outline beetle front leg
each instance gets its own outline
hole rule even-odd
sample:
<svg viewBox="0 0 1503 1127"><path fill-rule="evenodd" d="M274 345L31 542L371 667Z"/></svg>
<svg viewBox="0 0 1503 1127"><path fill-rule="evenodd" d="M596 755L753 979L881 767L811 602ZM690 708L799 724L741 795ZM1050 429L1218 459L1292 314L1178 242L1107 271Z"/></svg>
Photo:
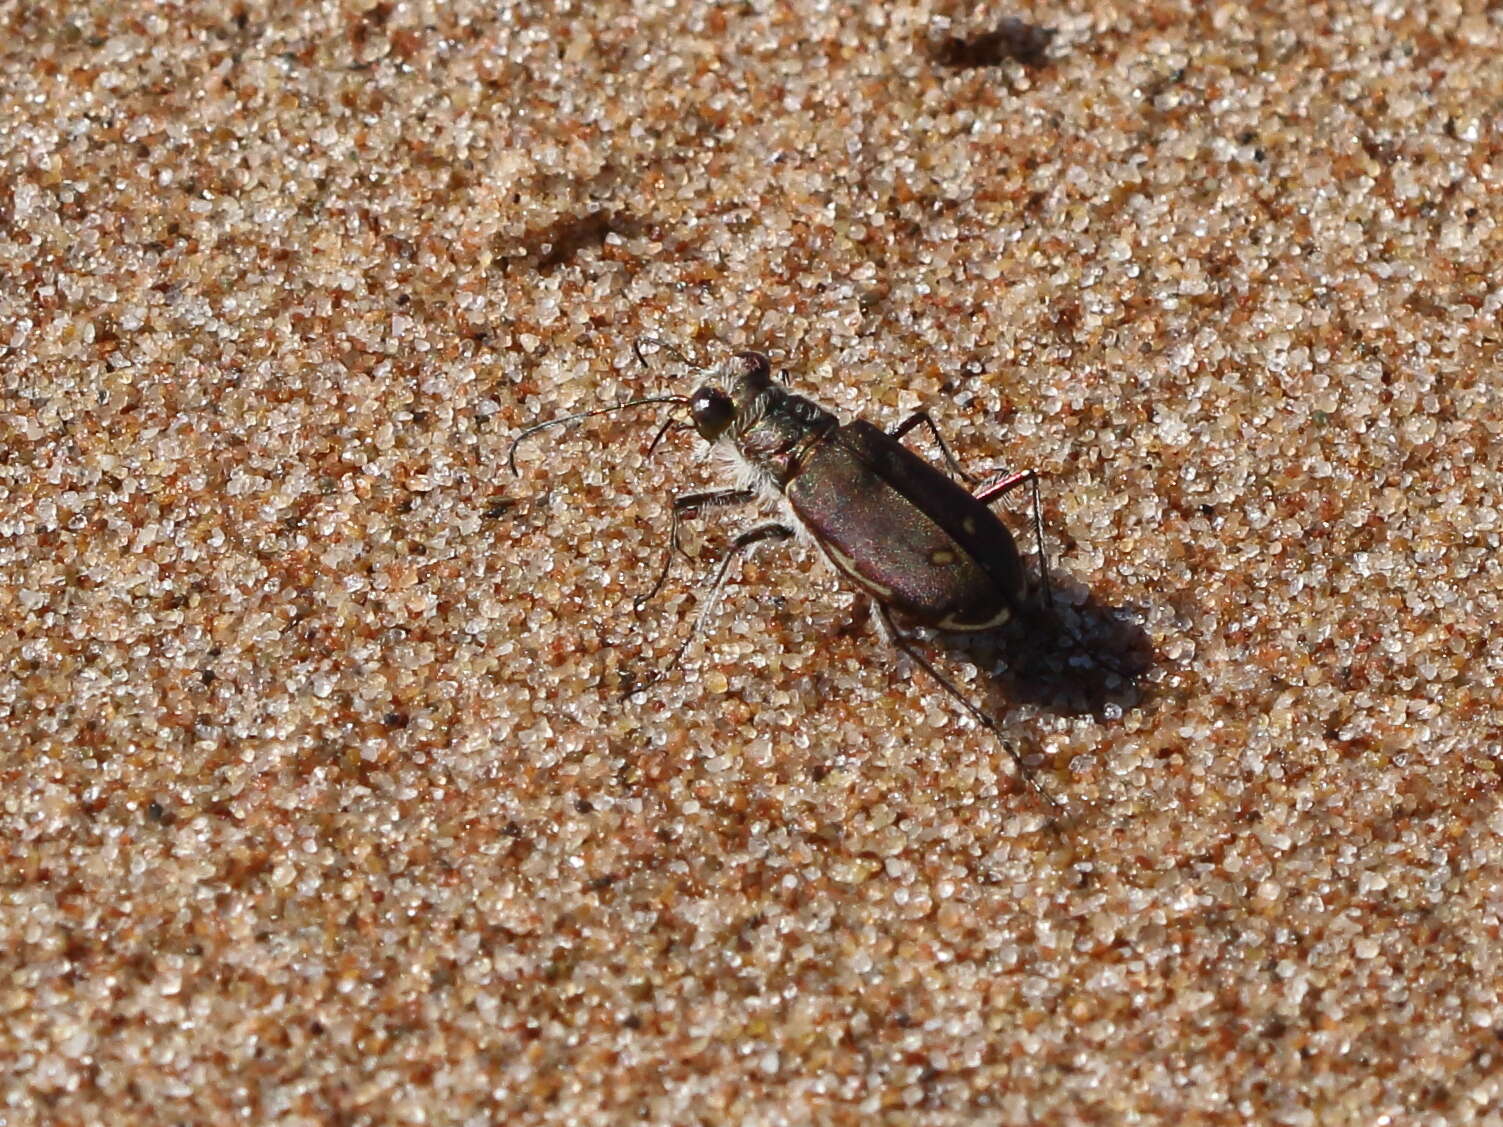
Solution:
<svg viewBox="0 0 1503 1127"><path fill-rule="evenodd" d="M676 669L692 641L701 633L721 594L728 581L732 564L754 545L766 540L785 541L794 535L793 530L787 526L776 522L769 522L744 531L735 538L718 566L707 595L696 616L691 630L677 648L668 664L649 680L626 691L625 696L632 696L645 691L666 677Z"/></svg>
<svg viewBox="0 0 1503 1127"><path fill-rule="evenodd" d="M668 550L664 554L664 562L656 580L649 591L634 598L634 610L640 613L644 605L657 595L665 584L670 572L674 551L683 551L679 541L680 523L706 508L731 507L750 503L756 499L755 491L747 489L722 489L717 490L682 495L673 499Z"/></svg>
<svg viewBox="0 0 1503 1127"><path fill-rule="evenodd" d="M910 431L920 425L926 426L947 463L957 476L968 484L974 484L976 479L962 468L949 449L938 428L927 411L918 409L888 434L895 440L900 440Z"/></svg>
<svg viewBox="0 0 1503 1127"><path fill-rule="evenodd" d="M1019 773L1049 804L1058 813L1064 813L1062 807L1034 777L1021 756L993 718L975 704L952 682L937 670L933 664L918 651L912 640L898 630L886 606L877 601L873 606L881 632L889 643L905 654L981 725L989 731L1013 760Z"/></svg>

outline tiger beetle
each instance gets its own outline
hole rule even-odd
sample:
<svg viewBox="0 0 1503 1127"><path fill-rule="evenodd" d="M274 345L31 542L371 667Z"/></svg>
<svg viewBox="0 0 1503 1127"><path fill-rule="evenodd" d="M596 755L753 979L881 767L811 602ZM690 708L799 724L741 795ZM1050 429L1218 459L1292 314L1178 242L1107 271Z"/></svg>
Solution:
<svg viewBox="0 0 1503 1127"><path fill-rule="evenodd" d="M820 549L834 568L869 596L882 634L998 739L1027 781L1057 810L1059 804L1039 785L997 723L926 659L893 622L893 611L919 624L951 632L980 632L999 628L1014 620L1038 621L1033 589L1014 539L989 506L1018 487L1030 484L1045 604L1052 606L1044 551L1037 476L1033 470L1005 474L971 492L907 448L900 440L916 427L925 426L954 474L974 487L976 481L959 466L929 414L919 409L888 433L861 419L843 423L824 407L773 382L769 357L755 351L739 351L711 369L696 365L666 343L649 339L689 366L710 373L712 378L691 395L652 396L548 420L523 429L512 442L507 461L515 475L517 445L541 430L631 408L662 404L688 408L689 423L669 415L648 447L649 456L670 429L691 427L734 467L735 485L673 498L668 553L652 589L637 599L638 608L663 588L678 544L681 522L702 510L760 503L778 515L738 534L717 566L693 628L658 675L628 691L633 696L670 674L703 628L727 582L733 562L758 543L785 541L800 533ZM635 354L645 366L639 342Z"/></svg>

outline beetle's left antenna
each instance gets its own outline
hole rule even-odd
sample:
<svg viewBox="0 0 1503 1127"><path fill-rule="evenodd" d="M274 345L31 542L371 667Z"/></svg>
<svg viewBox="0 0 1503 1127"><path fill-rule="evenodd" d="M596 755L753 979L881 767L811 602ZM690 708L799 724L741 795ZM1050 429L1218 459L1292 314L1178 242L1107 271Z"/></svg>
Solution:
<svg viewBox="0 0 1503 1127"><path fill-rule="evenodd" d="M643 336L636 339L633 343L633 350L638 360L645 367L649 367L640 347L645 343L662 350L692 369L703 371L708 365L694 361L677 345L664 339L652 336Z"/></svg>
<svg viewBox="0 0 1503 1127"><path fill-rule="evenodd" d="M523 430L514 438L508 453L508 465L515 476L519 474L515 462L515 454L518 446L525 439L541 431L552 427L565 425L592 417L600 416L635 407L667 403L682 405L690 403L689 397L681 395L666 395L641 398L612 406L574 413L533 425Z"/></svg>

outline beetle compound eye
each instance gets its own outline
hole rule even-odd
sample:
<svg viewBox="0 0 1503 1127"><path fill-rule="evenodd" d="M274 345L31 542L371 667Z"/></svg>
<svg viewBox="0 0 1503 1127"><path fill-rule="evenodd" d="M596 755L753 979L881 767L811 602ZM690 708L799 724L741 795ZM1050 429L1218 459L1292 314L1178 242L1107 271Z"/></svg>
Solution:
<svg viewBox="0 0 1503 1127"><path fill-rule="evenodd" d="M690 412L695 426L701 436L708 441L716 441L730 425L734 417L734 408L729 398L720 390L712 388L700 388L693 396L690 402Z"/></svg>

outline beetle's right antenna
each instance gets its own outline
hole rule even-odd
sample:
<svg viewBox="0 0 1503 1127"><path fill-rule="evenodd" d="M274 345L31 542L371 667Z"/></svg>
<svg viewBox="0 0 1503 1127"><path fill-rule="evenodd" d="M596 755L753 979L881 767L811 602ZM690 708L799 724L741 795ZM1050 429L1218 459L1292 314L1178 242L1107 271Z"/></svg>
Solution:
<svg viewBox="0 0 1503 1127"><path fill-rule="evenodd" d="M515 462L515 453L520 443L533 434L551 427L563 425L633 407L664 403L682 405L690 403L690 397L679 395L667 395L640 398L612 406L571 414L537 424L523 430L514 438L508 453L508 464L514 475L519 474ZM687 366L701 371L707 367L690 359L682 349L670 342L657 337L643 336L633 342L633 352L644 368L649 367L642 350L643 343L662 349ZM647 450L649 458L670 430L674 429L676 420L669 418L660 427Z"/></svg>
<svg viewBox="0 0 1503 1127"><path fill-rule="evenodd" d="M690 397L681 395L666 395L641 398L612 406L574 413L539 423L524 429L514 438L508 453L508 464L514 475L519 475L515 462L515 454L518 446L523 440L536 433L552 427L565 425L585 419L641 406L666 403L685 405L690 402Z"/></svg>

